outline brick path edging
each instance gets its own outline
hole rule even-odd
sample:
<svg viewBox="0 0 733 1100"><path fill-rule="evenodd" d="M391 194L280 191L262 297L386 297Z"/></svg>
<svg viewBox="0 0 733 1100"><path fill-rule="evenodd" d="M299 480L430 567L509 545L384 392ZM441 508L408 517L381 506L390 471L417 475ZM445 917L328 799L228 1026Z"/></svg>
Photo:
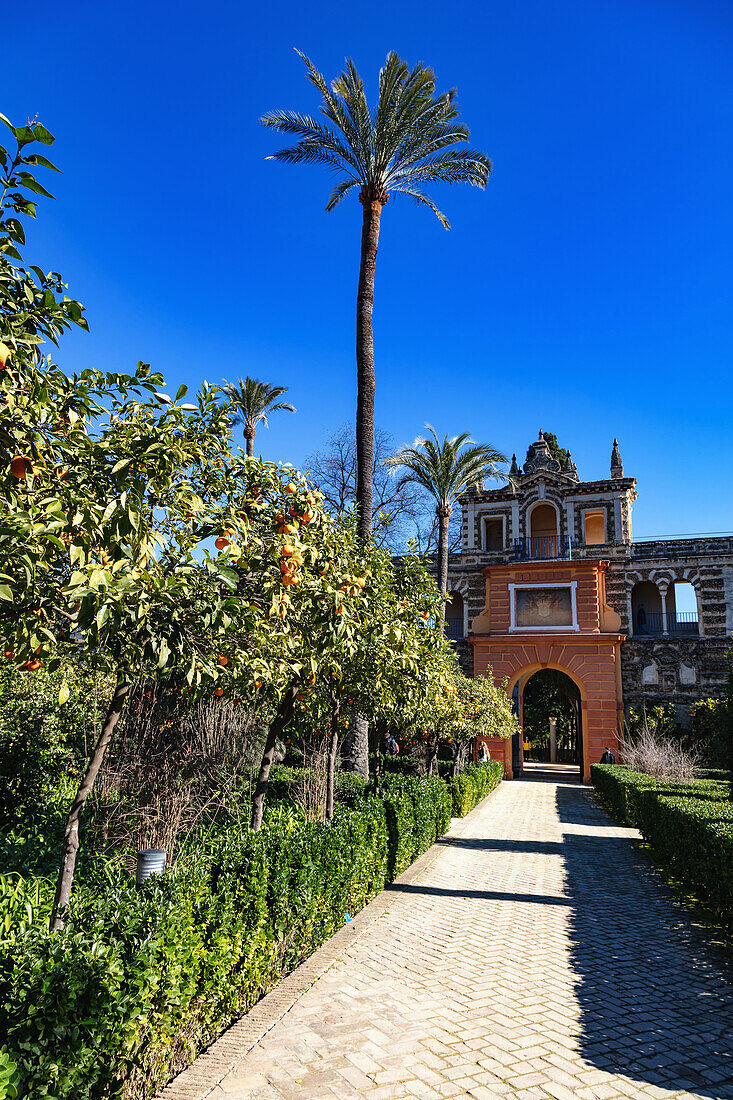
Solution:
<svg viewBox="0 0 733 1100"><path fill-rule="evenodd" d="M460 837L483 807L499 788L500 783L463 818L453 818L447 832L354 917L293 971L284 978L247 1013L232 1025L159 1093L157 1100L204 1100L236 1066L242 1062L253 1048L282 1018L323 973L380 917L401 897L400 886L410 886L434 861L451 841Z"/></svg>

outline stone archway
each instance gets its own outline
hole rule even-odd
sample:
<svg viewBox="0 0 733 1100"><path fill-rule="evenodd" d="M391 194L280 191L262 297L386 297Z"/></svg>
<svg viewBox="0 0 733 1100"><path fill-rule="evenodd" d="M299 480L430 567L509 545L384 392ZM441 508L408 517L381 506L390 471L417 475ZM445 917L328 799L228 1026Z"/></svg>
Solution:
<svg viewBox="0 0 733 1100"><path fill-rule="evenodd" d="M565 765L583 775L583 710L580 684L564 670L546 667L521 675L517 681L519 719L522 727L520 760L522 769L530 758L540 763ZM534 747L528 754L527 743L532 743ZM513 751L513 767L517 754Z"/></svg>
<svg viewBox="0 0 733 1100"><path fill-rule="evenodd" d="M619 637L605 638L599 635L579 635L562 638L539 637L535 635L516 639L480 637L473 638L476 675L491 674L498 687L505 682L507 692L510 696L518 685L520 701L523 687L534 673L541 669L552 668L564 673L574 682L580 694L582 736L582 781L589 784L591 764L599 761L606 745L610 745L618 755L618 733L623 715L618 654ZM490 745L492 758L503 758L506 776L510 779L514 774L511 743L497 740Z"/></svg>

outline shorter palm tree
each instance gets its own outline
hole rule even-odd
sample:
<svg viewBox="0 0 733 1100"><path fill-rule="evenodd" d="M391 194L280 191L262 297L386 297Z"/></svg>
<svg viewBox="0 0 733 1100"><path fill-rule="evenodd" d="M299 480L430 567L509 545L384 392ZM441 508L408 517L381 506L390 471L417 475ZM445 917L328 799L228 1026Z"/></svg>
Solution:
<svg viewBox="0 0 733 1100"><path fill-rule="evenodd" d="M438 584L444 599L447 594L449 535L450 520L457 497L467 489L482 484L485 479L507 481L509 476L498 469L499 465L507 462L507 457L489 445L478 444L471 440L468 431L451 438L446 436L441 444L436 432L430 425L425 425L429 435L417 438L414 445L404 447L387 461L389 465L403 470L398 482L398 489L412 483L419 485L435 499L438 528Z"/></svg>
<svg viewBox="0 0 733 1100"><path fill-rule="evenodd" d="M288 391L288 387L272 386L247 376L244 380L240 378L237 383L224 382L221 389L236 411L233 423L243 425L243 432L246 442L246 451L248 456L253 456L253 445L258 423L268 427L267 417L271 412L283 410L295 413L295 407L287 402L279 402L278 398Z"/></svg>

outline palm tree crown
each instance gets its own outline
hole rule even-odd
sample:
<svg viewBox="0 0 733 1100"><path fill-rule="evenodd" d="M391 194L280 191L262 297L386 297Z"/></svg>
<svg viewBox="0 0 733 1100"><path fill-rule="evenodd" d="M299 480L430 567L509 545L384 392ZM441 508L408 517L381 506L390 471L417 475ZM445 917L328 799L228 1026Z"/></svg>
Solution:
<svg viewBox="0 0 733 1100"><path fill-rule="evenodd" d="M287 387L269 385L248 376L244 380L240 378L237 383L225 382L221 389L232 405L237 410L233 420L233 424L242 424L247 445L247 452L250 456L253 452L253 444L258 424L268 427L267 417L271 412L283 410L295 413L295 407L287 402L278 402L278 398L288 391Z"/></svg>
<svg viewBox="0 0 733 1100"><path fill-rule="evenodd" d="M438 522L438 583L443 596L447 590L448 550L448 532L450 519L456 499L462 492L489 479L501 481L508 480L508 475L499 470L499 465L507 462L506 456L488 445L474 443L468 432L452 437L445 436L442 444L431 425L426 425L428 435L416 439L414 445L405 447L388 460L389 465L404 471L399 478L397 488L413 483L420 485L435 499Z"/></svg>
<svg viewBox="0 0 733 1100"><path fill-rule="evenodd" d="M434 71L420 62L411 71L395 52L390 52L380 73L378 102L373 112L369 110L364 85L353 61L348 58L345 69L330 85L308 57L297 51L305 63L310 81L322 95L321 113L331 125L326 125L312 116L285 110L270 111L261 120L264 125L299 138L296 145L277 151L269 159L324 165L340 174L325 209L332 211L352 188L361 187L360 198L385 202L390 193L404 194L432 209L445 228L449 228L448 220L422 188L434 182L465 183L484 188L492 168L490 158L476 150L451 148L468 140L469 130L459 123L455 89L436 95Z"/></svg>

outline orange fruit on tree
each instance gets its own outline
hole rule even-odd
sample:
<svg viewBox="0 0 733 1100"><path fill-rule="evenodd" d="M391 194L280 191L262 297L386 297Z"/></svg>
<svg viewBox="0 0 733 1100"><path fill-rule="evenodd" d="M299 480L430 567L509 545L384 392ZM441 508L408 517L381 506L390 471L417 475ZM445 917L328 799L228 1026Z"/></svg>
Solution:
<svg viewBox="0 0 733 1100"><path fill-rule="evenodd" d="M220 655L219 658L219 664L222 666L226 666L228 663L228 659L225 655Z"/></svg>
<svg viewBox="0 0 733 1100"><path fill-rule="evenodd" d="M219 687L217 687L213 693L217 696L222 696L223 694L223 688Z"/></svg>
<svg viewBox="0 0 733 1100"><path fill-rule="evenodd" d="M27 473L32 471L32 461L29 457L19 455L14 457L11 461L11 472L14 477L19 480L24 479Z"/></svg>
<svg viewBox="0 0 733 1100"><path fill-rule="evenodd" d="M229 540L223 536L221 536L216 539L215 544L216 548L221 551L225 549L229 544Z"/></svg>
<svg viewBox="0 0 733 1100"><path fill-rule="evenodd" d="M296 486L291 482L286 485L285 490L288 494L295 494L296 490Z"/></svg>

